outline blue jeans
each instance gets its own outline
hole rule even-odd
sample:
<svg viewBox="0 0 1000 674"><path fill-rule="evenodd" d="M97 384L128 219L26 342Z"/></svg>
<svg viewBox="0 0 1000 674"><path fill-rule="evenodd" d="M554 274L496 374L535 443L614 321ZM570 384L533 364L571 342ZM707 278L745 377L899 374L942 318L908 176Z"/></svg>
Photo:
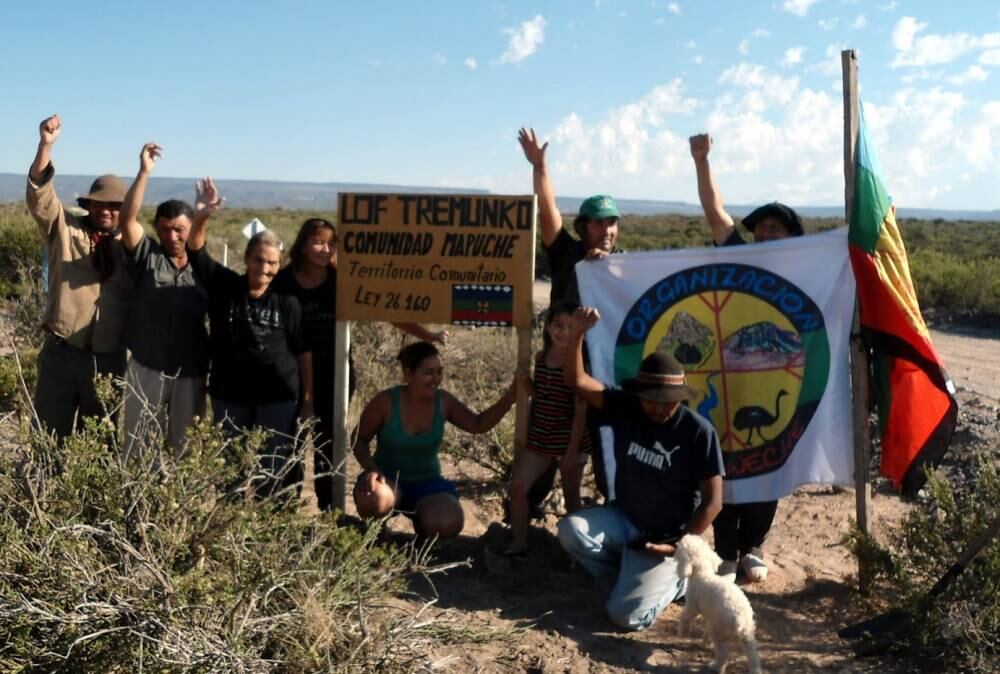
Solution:
<svg viewBox="0 0 1000 674"><path fill-rule="evenodd" d="M629 630L642 630L650 627L662 611L672 602L683 596L687 583L677 575L677 564L673 558L665 558L627 547L628 543L639 538L640 532L620 508L612 504L586 509L565 517L558 525L558 539L565 550L589 572L608 592L606 610L609 617L616 625Z"/></svg>

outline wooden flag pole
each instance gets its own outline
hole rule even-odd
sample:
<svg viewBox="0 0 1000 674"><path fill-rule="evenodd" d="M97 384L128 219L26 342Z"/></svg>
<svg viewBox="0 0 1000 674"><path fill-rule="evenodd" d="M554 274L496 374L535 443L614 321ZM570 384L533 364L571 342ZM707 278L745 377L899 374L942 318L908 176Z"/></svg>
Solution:
<svg viewBox="0 0 1000 674"><path fill-rule="evenodd" d="M851 365L854 454L854 468L857 527L866 535L870 534L869 515L871 488L869 472L870 452L870 437L868 419L868 353L861 339L859 307L856 299L851 334ZM851 219L854 203L855 171L855 152L859 127L858 110L858 77L857 54L855 50L843 50L841 54L842 60L844 107L844 148L845 210L847 221ZM862 592L868 592L871 582L870 571L864 561L859 556L859 587Z"/></svg>
<svg viewBox="0 0 1000 674"><path fill-rule="evenodd" d="M337 320L335 326L334 362L335 368L333 420L333 458L332 465L323 469L333 471L332 482L332 506L343 511L346 505L346 461L350 437L347 426L349 395L349 368L350 330L348 321Z"/></svg>

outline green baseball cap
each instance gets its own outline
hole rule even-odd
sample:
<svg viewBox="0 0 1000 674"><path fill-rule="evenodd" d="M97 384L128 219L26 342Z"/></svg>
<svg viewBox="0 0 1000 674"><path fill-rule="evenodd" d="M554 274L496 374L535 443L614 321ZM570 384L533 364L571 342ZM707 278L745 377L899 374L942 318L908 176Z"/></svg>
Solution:
<svg viewBox="0 0 1000 674"><path fill-rule="evenodd" d="M621 216L614 198L608 195L596 195L588 198L582 202L579 211L579 215L592 219L620 218Z"/></svg>

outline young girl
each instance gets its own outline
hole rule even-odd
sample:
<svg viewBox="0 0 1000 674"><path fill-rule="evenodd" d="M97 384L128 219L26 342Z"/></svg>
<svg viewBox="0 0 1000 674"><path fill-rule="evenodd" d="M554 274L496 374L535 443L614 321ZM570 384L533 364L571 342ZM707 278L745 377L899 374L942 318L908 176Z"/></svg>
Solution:
<svg viewBox="0 0 1000 674"><path fill-rule="evenodd" d="M534 390L526 449L516 458L510 488L510 518L512 534L511 544L504 554L508 556L521 557L526 553L528 525L528 492L532 484L554 464L559 463L567 512L572 513L581 508L580 486L587 453L590 449L589 437L585 428L586 405L565 382L563 369L569 354L569 339L574 313L578 305L570 300L553 304L546 313L543 350L536 357L534 373Z"/></svg>
<svg viewBox="0 0 1000 674"><path fill-rule="evenodd" d="M336 308L337 256L337 231L332 223L322 218L310 218L303 223L289 252L290 263L277 274L273 284L276 291L295 297L302 308L302 335L307 349L311 352L314 377L314 407L316 418L314 441L314 486L319 508L326 511L333 507L333 472L337 467L333 462L334 340ZM432 332L417 324L397 323L397 327L422 340L433 341L444 344L448 336L447 331ZM353 362L349 361L349 395L353 396L356 381ZM301 481L301 470L290 471L288 482Z"/></svg>

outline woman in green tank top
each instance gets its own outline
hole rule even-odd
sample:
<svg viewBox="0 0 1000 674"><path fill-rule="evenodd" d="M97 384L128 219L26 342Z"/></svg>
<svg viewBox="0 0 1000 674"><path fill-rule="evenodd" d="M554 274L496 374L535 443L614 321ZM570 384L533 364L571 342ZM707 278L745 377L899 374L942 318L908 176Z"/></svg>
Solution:
<svg viewBox="0 0 1000 674"><path fill-rule="evenodd" d="M439 453L446 421L469 433L486 433L499 422L514 403L517 383L524 375L517 376L500 399L478 415L448 392L440 388L443 377L443 364L438 350L429 342L417 342L403 348L398 355L405 383L378 393L366 406L359 421L358 436L353 451L362 469L354 489L355 504L361 517L381 517L395 509L410 515L417 534L429 537L452 538L460 533L464 524L464 517L453 484L441 476ZM373 456L370 450L370 442L377 437L377 449Z"/></svg>

